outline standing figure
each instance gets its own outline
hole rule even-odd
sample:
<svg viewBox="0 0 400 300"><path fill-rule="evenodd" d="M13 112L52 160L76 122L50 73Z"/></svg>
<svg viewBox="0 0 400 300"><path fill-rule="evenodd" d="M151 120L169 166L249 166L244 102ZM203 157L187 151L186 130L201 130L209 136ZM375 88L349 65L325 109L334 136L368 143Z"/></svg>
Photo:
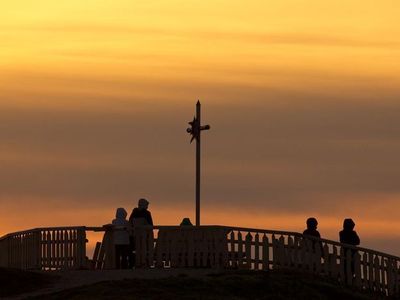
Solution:
<svg viewBox="0 0 400 300"><path fill-rule="evenodd" d="M343 226L343 230L339 232L340 242L346 244L357 246L360 244L360 239L356 232L357 231L354 231L355 224L353 220L349 218L345 219L344 218ZM347 255L348 251L351 251L351 260L350 264L351 268L351 276L350 278L354 277L355 273L355 269L354 256L357 251L358 250L352 249L350 249L346 247L343 247L345 256L344 259L344 272L345 276L344 280L347 281L349 280L348 272L347 267L348 266Z"/></svg>
<svg viewBox="0 0 400 300"><path fill-rule="evenodd" d="M133 268L135 264L136 255L135 234L135 226L145 225L149 225L153 226L153 222L151 214L148 209L149 201L141 197L138 202L138 207L134 208L129 218L129 222L132 226L132 230L129 238L130 242L129 253L129 268Z"/></svg>
<svg viewBox="0 0 400 300"><path fill-rule="evenodd" d="M130 223L126 220L127 214L126 210L123 208L118 208L116 211L116 218L111 222L114 226L113 236L115 248L115 267L118 269L126 269L128 266L128 262L130 239L128 229L130 227Z"/></svg>
<svg viewBox="0 0 400 300"><path fill-rule="evenodd" d="M318 222L317 222L316 218L312 217L309 217L306 222L307 228L303 233L304 236L309 236L317 238L321 238L319 231L317 229ZM314 240L312 242L312 252L315 253L316 251L315 244L318 242ZM322 242L319 242L320 254L322 257L323 255L323 247Z"/></svg>
<svg viewBox="0 0 400 300"><path fill-rule="evenodd" d="M129 218L129 222L130 222L132 226L139 225L153 225L153 222L152 217L150 211L148 211L149 201L143 198L142 197L138 202L138 207L134 208Z"/></svg>

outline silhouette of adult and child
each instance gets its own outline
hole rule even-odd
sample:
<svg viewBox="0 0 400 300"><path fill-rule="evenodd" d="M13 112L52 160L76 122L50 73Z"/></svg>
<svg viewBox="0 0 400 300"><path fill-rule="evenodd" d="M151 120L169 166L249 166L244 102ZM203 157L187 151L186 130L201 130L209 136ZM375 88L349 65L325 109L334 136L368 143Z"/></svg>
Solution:
<svg viewBox="0 0 400 300"><path fill-rule="evenodd" d="M138 206L132 210L128 220L127 219L127 211L123 208L117 208L116 213L116 217L112 220L112 224L114 227L113 241L115 249L115 267L118 269L122 269L133 268L135 260L135 245L134 228L135 226L148 225L153 226L153 221L151 213L148 209L149 201L143 198L138 200ZM180 225L183 226L193 226L189 218L184 218Z"/></svg>
<svg viewBox="0 0 400 300"><path fill-rule="evenodd" d="M128 220L126 219L127 213L124 208L118 208L116 211L116 218L111 222L115 227L114 235L115 257L116 258L115 265L117 269L122 269L133 268L135 256L134 255L135 248L134 235L134 231L130 230L135 226L142 225L153 225L151 213L148 209L149 203L146 199L142 198L138 200L138 206L132 210Z"/></svg>

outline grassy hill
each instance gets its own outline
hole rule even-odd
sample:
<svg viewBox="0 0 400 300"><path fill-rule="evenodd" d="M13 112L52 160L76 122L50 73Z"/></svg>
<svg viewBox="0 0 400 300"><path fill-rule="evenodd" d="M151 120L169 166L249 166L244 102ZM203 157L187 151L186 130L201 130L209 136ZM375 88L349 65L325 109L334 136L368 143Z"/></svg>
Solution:
<svg viewBox="0 0 400 300"><path fill-rule="evenodd" d="M37 299L149 299L153 300L172 299L255 299L340 299L380 299L350 289L341 287L335 282L315 276L286 271L266 272L233 271L216 274L210 274L197 279L183 274L173 277L153 279L129 279L114 281L107 281L85 286L69 289L48 295L35 298Z"/></svg>

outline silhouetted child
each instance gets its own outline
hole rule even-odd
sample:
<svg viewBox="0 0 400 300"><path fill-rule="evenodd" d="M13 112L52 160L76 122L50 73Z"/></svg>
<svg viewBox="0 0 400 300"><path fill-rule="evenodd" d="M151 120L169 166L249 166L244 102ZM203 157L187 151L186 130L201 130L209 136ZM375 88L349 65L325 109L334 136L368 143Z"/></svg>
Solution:
<svg viewBox="0 0 400 300"><path fill-rule="evenodd" d="M317 218L311 217L309 218L308 218L306 222L307 228L308 229L304 230L303 235L308 236L316 237L317 238L321 238L320 234L317 230L317 227L318 223L316 219ZM323 249L322 242L319 242L319 244L321 256L323 256ZM315 247L316 241L312 241L312 251L315 252Z"/></svg>
<svg viewBox="0 0 400 300"><path fill-rule="evenodd" d="M311 217L309 218L308 218L306 222L307 228L308 229L304 230L303 235L307 235L312 236L317 238L321 238L320 234L317 230L317 227L318 223L316 219L317 218Z"/></svg>
<svg viewBox="0 0 400 300"><path fill-rule="evenodd" d="M115 226L114 229L113 236L115 248L116 268L119 269L126 269L128 266L129 247L130 243L128 228L130 227L130 223L126 220L127 214L126 210L123 208L118 208L116 211L116 218L111 222Z"/></svg>

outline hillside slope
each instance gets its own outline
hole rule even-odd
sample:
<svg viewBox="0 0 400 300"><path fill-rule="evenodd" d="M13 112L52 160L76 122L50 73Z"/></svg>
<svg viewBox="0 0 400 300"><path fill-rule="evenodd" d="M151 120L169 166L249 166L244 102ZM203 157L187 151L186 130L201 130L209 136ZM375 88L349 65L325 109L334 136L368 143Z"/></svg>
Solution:
<svg viewBox="0 0 400 300"><path fill-rule="evenodd" d="M45 296L41 295L35 299L147 299L151 300L174 299L278 299L362 299L379 299L369 295L339 286L336 282L331 281L310 275L305 275L300 273L279 271L275 272L232 271L218 274L211 273L202 277L191 277L183 273L178 276L165 278L149 279L140 278L101 282L94 284L65 290Z"/></svg>

